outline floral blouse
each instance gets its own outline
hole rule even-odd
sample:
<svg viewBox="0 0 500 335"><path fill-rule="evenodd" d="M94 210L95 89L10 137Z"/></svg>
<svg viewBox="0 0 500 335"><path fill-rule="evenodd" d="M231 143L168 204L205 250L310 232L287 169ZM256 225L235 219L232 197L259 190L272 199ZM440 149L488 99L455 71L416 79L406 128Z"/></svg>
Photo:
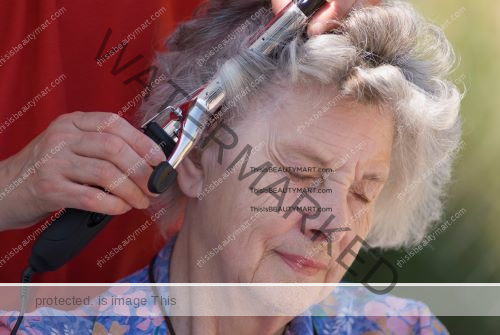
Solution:
<svg viewBox="0 0 500 335"><path fill-rule="evenodd" d="M388 334L401 335L406 334L433 335L448 334L447 330L436 317L431 314L427 306L420 302L396 297L388 294L377 296L364 287L350 287L347 291L338 286L331 296L317 305L312 306L309 310L291 320L285 328L284 335L375 335ZM121 310L107 311L106 315L88 316L79 316L49 308L41 308L25 317L18 331L19 335L71 334L78 335L90 334L97 335L136 335L140 334L163 335L170 335L164 316L129 316L134 314L132 310L123 310L131 307L120 306ZM159 253L151 265L123 279L120 283L142 283L149 284L153 275L155 283L169 283L169 265L175 239L172 239ZM18 312L2 312L0 318L0 335L9 334L16 321ZM115 287L109 290L120 290L120 296L137 296L138 287ZM352 310L362 310L367 315L388 315L375 317L356 315ZM149 287L139 287L140 290L151 289ZM144 295L150 292L139 292Z"/></svg>

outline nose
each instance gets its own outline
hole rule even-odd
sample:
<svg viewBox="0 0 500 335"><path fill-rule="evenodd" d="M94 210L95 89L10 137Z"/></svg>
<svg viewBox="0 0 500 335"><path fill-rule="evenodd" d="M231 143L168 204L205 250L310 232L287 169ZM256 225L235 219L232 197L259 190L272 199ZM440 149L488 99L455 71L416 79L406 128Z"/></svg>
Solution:
<svg viewBox="0 0 500 335"><path fill-rule="evenodd" d="M300 223L300 231L313 242L317 243L321 243L325 241L330 242L336 242L341 240L347 232L351 230L345 223L348 216L347 200L347 195L345 191L341 190L332 190L332 194L323 194L315 193L302 195L302 201L299 197L293 205L302 207L304 211L296 210L301 214ZM295 204L300 200L298 205Z"/></svg>

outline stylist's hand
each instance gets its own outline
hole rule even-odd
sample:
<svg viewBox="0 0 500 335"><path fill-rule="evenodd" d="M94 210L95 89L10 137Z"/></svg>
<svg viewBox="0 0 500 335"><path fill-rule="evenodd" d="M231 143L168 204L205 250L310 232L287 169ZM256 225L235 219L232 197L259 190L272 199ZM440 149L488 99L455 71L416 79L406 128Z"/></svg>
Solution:
<svg viewBox="0 0 500 335"><path fill-rule="evenodd" d="M97 112L76 112L60 116L43 132L17 154L0 163L0 230L23 228L35 223L52 212L61 208L74 208L113 215L123 214L133 207L141 209L148 207L150 194L147 188L147 182L155 166L165 159L165 155L153 141L116 114ZM112 194L107 194L96 188L88 185L98 186L110 190ZM103 131L98 133L98 127Z"/></svg>
<svg viewBox="0 0 500 335"><path fill-rule="evenodd" d="M383 0L326 0L330 3L324 5L314 16L308 26L308 34L311 36L324 33L336 27L339 21L349 13L351 9L361 7L368 5L375 5L380 4ZM272 0L272 4L273 12L277 13L291 1L289 0Z"/></svg>

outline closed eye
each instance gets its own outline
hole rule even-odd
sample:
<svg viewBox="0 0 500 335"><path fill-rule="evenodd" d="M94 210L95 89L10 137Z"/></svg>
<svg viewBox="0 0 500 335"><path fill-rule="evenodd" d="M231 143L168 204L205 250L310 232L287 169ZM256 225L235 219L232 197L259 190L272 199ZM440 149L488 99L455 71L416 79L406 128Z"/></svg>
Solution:
<svg viewBox="0 0 500 335"><path fill-rule="evenodd" d="M382 183L378 181L364 181L360 182L357 182L352 185L349 191L360 200L366 203L369 203L375 200L380 192L382 187Z"/></svg>
<svg viewBox="0 0 500 335"><path fill-rule="evenodd" d="M351 191L350 193L358 200L362 201L364 203L369 203L370 201L370 199L365 195L364 194Z"/></svg>
<svg viewBox="0 0 500 335"><path fill-rule="evenodd" d="M288 171L290 172L287 172L288 176L289 177L291 181L298 182L304 182L313 180L316 178L309 176L299 175L299 174L292 172Z"/></svg>

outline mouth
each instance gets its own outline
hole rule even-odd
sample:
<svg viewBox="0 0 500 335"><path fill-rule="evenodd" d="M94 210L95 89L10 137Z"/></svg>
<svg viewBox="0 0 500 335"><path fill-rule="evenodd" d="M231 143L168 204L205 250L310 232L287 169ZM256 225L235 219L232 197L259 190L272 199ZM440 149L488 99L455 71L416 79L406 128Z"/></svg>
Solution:
<svg viewBox="0 0 500 335"><path fill-rule="evenodd" d="M312 276L316 275L319 271L327 269L327 264L315 260L310 258L308 260L304 257L298 255L292 254L276 251L276 252L289 267L296 272L300 274L308 276Z"/></svg>

